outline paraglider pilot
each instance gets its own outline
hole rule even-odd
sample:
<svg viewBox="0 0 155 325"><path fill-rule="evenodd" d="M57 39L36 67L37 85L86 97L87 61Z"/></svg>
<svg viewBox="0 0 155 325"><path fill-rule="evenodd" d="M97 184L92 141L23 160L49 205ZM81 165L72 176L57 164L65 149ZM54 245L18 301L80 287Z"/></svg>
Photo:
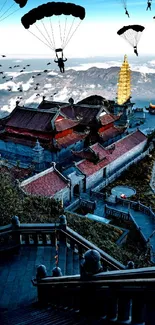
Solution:
<svg viewBox="0 0 155 325"><path fill-rule="evenodd" d="M126 7L125 8L125 13L128 17L129 18L130 18L129 13Z"/></svg>
<svg viewBox="0 0 155 325"><path fill-rule="evenodd" d="M64 73L65 71L65 67L64 62L68 61L67 60L67 58L64 59L63 56L63 51L61 51L62 53L61 57L58 57L57 51L58 52L56 49L56 59L54 61L56 64L57 62L61 73Z"/></svg>
<svg viewBox="0 0 155 325"><path fill-rule="evenodd" d="M134 52L138 57L137 47L138 46L134 46Z"/></svg>
<svg viewBox="0 0 155 325"><path fill-rule="evenodd" d="M153 0L148 0L147 2L147 6L146 10L150 9L151 11L151 5L152 5L151 1Z"/></svg>

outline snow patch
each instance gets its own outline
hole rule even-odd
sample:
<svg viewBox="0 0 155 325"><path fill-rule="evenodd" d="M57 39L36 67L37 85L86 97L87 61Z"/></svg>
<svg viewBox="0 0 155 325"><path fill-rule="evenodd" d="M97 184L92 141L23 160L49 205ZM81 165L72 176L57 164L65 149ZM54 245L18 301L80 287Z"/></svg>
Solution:
<svg viewBox="0 0 155 325"><path fill-rule="evenodd" d="M95 87L95 85L94 84L90 84L89 87L89 88L94 89Z"/></svg>
<svg viewBox="0 0 155 325"><path fill-rule="evenodd" d="M26 107L37 108L40 103L41 103L42 99L42 97L40 98L41 97L36 97L36 93L35 92L32 96L25 100L24 107Z"/></svg>
<svg viewBox="0 0 155 325"><path fill-rule="evenodd" d="M52 84L45 84L44 87L46 89L48 89L52 87Z"/></svg>

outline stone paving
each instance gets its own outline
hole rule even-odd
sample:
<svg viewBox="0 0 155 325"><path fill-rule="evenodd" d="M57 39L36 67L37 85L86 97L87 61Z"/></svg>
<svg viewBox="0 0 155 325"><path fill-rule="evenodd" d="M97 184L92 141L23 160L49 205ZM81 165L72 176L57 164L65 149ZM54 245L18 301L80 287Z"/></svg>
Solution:
<svg viewBox="0 0 155 325"><path fill-rule="evenodd" d="M13 309L19 306L27 305L32 302L36 301L37 295L37 289L32 285L31 280L36 274L36 268L39 264L43 264L47 267L47 271L49 275L51 275L51 271L55 264L55 258L54 260L55 252L55 247L27 247L23 246L16 254L1 257L0 262L0 310L7 309Z"/></svg>

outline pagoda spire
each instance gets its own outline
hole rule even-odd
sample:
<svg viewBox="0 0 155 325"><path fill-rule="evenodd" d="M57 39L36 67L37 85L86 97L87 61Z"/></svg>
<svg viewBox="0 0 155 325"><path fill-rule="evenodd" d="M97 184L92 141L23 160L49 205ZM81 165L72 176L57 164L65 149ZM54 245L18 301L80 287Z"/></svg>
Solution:
<svg viewBox="0 0 155 325"><path fill-rule="evenodd" d="M127 59L127 55L124 55L124 61L120 69L119 76L118 84L117 95L117 104L122 105L128 100L130 99L131 95L131 76L130 67Z"/></svg>

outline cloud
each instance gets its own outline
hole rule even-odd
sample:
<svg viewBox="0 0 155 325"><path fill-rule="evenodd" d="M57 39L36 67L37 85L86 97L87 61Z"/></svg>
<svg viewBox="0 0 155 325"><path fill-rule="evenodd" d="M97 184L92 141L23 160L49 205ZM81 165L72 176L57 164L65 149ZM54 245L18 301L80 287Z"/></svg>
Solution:
<svg viewBox="0 0 155 325"><path fill-rule="evenodd" d="M77 66L66 67L66 70L73 69L77 71L82 70L88 70L90 68L94 67L106 69L111 67L116 66L120 67L122 63L122 60L121 62L115 61L109 61L107 62L101 62L85 63L81 64Z"/></svg>
<svg viewBox="0 0 155 325"><path fill-rule="evenodd" d="M98 56L115 55L127 53L129 55L133 54L133 47L129 44L122 38L117 35L117 31L124 25L126 25L126 21L125 17L120 22L116 21L111 22L105 21L100 22L96 21L90 22L84 20L68 44L64 51L66 56L71 58L76 57ZM42 57L54 58L56 53L47 47L32 35L20 25L13 25L11 26L1 26L1 44L3 44L3 52L17 58L30 57L36 57L36 55ZM153 42L152 30L154 23L150 21L145 23L145 29L139 42L138 47L139 56L145 54L155 54L155 42ZM136 23L144 24L143 23L138 16Z"/></svg>

